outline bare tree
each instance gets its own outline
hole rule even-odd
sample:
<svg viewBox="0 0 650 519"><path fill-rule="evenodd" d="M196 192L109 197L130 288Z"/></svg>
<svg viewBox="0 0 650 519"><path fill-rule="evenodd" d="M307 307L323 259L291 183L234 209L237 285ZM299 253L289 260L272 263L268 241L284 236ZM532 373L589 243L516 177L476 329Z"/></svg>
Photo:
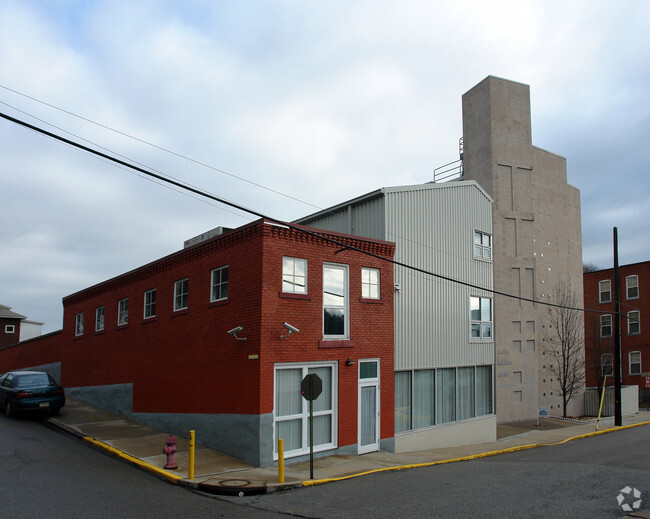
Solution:
<svg viewBox="0 0 650 519"><path fill-rule="evenodd" d="M545 334L546 339L544 349L546 353L550 358L549 370L555 375L557 384L563 399L563 416L567 417L567 406L572 397L576 395L585 382L584 322L582 312L575 309L577 299L571 288L570 283L560 280L556 287L554 299L557 306L549 307L548 321L549 325L548 330Z"/></svg>
<svg viewBox="0 0 650 519"><path fill-rule="evenodd" d="M586 273L595 272L601 269L595 264L590 262L586 262L588 263L583 263L583 273Z"/></svg>

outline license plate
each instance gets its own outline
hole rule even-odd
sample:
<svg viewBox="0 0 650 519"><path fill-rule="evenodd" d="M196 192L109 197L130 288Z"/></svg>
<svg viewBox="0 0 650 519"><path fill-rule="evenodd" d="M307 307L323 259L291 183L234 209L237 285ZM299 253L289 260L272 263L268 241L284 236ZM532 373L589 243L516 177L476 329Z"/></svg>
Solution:
<svg viewBox="0 0 650 519"><path fill-rule="evenodd" d="M41 402L40 404L39 402L39 407L42 408L50 407L49 406L49 402Z"/></svg>

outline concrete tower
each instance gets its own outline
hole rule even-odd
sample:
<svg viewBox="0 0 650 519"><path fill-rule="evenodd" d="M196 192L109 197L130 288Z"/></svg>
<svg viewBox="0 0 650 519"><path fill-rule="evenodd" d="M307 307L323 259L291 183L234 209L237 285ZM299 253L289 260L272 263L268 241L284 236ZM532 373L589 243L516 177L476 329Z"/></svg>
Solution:
<svg viewBox="0 0 650 519"><path fill-rule="evenodd" d="M569 282L579 307L583 304L580 198L579 190L567 184L566 159L533 146L531 133L530 88L526 85L490 76L463 95L464 179L477 181L493 198L493 254L495 290L541 301L554 302L556 286L559 281ZM548 407L551 415L562 415L562 397L555 376L549 371L550 359L545 350L549 335L548 306L495 295L494 333L496 354L495 373L497 419L499 423L535 418L539 406ZM570 402L568 414L581 414L583 399L582 392Z"/></svg>

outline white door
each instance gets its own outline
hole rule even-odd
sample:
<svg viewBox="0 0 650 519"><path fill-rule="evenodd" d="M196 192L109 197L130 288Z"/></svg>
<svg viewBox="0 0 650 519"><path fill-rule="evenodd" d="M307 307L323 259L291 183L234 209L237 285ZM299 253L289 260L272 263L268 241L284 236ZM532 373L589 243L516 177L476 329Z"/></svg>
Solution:
<svg viewBox="0 0 650 519"><path fill-rule="evenodd" d="M379 373L378 360L359 360L359 369L358 436L358 453L361 454L379 450L380 430Z"/></svg>

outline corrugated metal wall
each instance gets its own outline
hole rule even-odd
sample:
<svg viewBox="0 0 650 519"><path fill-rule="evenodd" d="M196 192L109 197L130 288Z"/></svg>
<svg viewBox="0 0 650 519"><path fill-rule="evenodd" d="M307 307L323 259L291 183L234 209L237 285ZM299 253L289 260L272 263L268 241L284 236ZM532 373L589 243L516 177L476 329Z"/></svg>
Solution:
<svg viewBox="0 0 650 519"><path fill-rule="evenodd" d="M303 224L330 230L397 242L395 260L447 277L482 287L492 288L492 263L473 259L473 234L475 230L492 233L491 199L473 182L451 182L443 184L427 184L382 189L382 194L338 209L334 212L301 220ZM395 266L395 282L401 284L395 298L395 370L494 364L494 342L470 342L470 296L491 296L490 293L440 279L402 267Z"/></svg>

